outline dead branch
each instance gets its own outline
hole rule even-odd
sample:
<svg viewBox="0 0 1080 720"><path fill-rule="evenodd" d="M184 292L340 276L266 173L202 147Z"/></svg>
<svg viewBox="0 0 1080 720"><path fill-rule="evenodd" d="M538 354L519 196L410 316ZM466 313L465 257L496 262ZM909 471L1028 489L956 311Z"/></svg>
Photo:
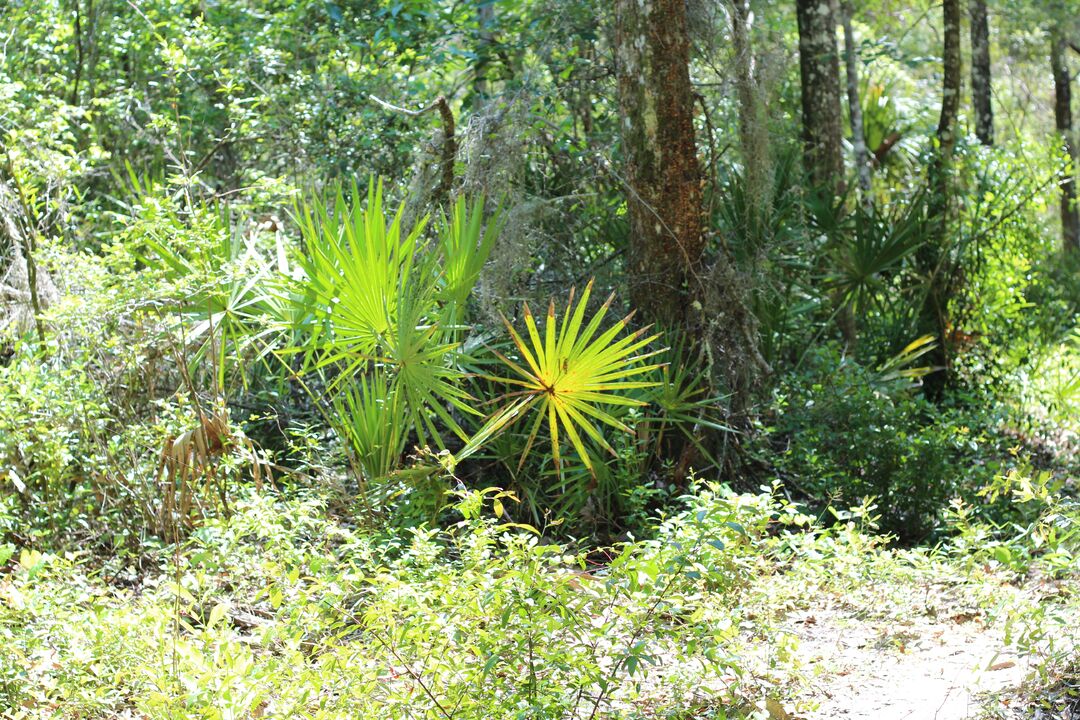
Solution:
<svg viewBox="0 0 1080 720"><path fill-rule="evenodd" d="M434 109L438 109L441 117L444 137L442 147L441 170L441 178L439 186L435 189L435 197L437 201L444 202L448 200L451 191L454 178L454 164L457 150L455 136L455 122L453 114L445 96L440 96L429 105L419 110L411 110L391 104L373 95L368 95L371 100L385 109L404 114L410 117L418 117Z"/></svg>

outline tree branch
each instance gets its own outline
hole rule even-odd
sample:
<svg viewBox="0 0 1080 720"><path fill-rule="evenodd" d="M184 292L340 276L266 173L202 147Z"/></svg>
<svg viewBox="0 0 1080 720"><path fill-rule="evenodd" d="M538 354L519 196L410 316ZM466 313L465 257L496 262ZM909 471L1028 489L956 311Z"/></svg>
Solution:
<svg viewBox="0 0 1080 720"><path fill-rule="evenodd" d="M440 96L430 104L419 110L411 110L391 104L373 95L368 95L371 100L385 109L412 117L418 117L435 109L439 111L441 118L444 134L441 157L441 178L440 183L435 192L436 199L442 201L448 200L454 179L454 164L456 156L455 123L453 113L444 95Z"/></svg>

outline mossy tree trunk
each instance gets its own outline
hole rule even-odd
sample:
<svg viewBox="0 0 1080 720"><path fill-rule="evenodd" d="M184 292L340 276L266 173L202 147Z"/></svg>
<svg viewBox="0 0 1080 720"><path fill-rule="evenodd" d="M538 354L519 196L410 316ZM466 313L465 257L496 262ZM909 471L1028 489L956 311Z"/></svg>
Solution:
<svg viewBox="0 0 1080 720"><path fill-rule="evenodd" d="M747 198L748 226L745 230L755 238L762 239L772 201L772 171L769 144L768 119L762 91L754 75L755 58L750 35L752 15L749 0L732 0L730 17L736 93L738 100L739 139Z"/></svg>
<svg viewBox="0 0 1080 720"><path fill-rule="evenodd" d="M689 74L689 43L685 0L616 0L616 54L621 129L630 230L629 261L630 299L648 320L669 327L687 327L694 324L690 311L693 301L701 299L702 285L699 276L704 247L701 181L693 124L693 95Z"/></svg>
<svg viewBox="0 0 1080 720"><path fill-rule="evenodd" d="M691 340L699 340L714 379L726 386L733 425L744 419L756 381L769 370L757 346L757 322L749 309L747 284L722 247L710 268L703 267L705 244L703 221L702 182L693 123L694 98L689 75L690 50L686 0L616 0L615 43L623 158L630 231L628 279L632 302L647 319L667 328L685 331Z"/></svg>
<svg viewBox="0 0 1080 720"><path fill-rule="evenodd" d="M845 58L845 75L849 109L849 117L860 198L864 206L868 208L871 202L872 178L868 151L866 143L859 88L858 55L852 25L852 9L850 0L841 0L840 7L841 18L844 34Z"/></svg>

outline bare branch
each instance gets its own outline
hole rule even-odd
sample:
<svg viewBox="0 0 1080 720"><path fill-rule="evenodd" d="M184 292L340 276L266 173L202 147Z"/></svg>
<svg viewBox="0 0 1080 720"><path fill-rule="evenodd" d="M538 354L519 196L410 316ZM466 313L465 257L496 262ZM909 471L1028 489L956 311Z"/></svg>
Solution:
<svg viewBox="0 0 1080 720"><path fill-rule="evenodd" d="M435 192L436 199L444 202L448 200L454 179L454 165L457 149L455 137L455 123L453 113L444 95L440 96L430 104L419 110L411 110L391 104L373 95L368 95L371 100L385 109L412 117L418 117L437 108L441 117L443 128L443 136L441 166L442 176L438 187Z"/></svg>

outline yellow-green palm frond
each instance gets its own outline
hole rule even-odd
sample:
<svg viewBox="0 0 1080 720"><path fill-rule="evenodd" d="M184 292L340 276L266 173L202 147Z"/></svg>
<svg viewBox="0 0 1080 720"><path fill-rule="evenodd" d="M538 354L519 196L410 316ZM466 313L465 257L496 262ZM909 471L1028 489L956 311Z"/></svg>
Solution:
<svg viewBox="0 0 1080 720"><path fill-rule="evenodd" d="M554 301L550 302L542 329L527 304L524 309L525 337L503 316L503 321L518 351L520 363L496 353L514 376L489 378L510 385L509 402L494 414L459 454L458 460L470 454L486 441L531 411L535 414L521 462L528 454L545 420L551 437L552 454L556 464L561 463L561 436L565 436L587 468L593 468L585 442L586 438L610 452L614 452L602 433L603 425L629 432L629 428L607 409L611 406L641 406L644 402L629 395L627 391L654 386L655 382L635 378L661 366L642 363L657 353L646 349L658 335L648 335L648 327L620 336L632 316L625 317L602 330L603 320L611 305L612 295L586 323L585 316L592 285L591 280L575 305L573 290L561 322L556 317Z"/></svg>

